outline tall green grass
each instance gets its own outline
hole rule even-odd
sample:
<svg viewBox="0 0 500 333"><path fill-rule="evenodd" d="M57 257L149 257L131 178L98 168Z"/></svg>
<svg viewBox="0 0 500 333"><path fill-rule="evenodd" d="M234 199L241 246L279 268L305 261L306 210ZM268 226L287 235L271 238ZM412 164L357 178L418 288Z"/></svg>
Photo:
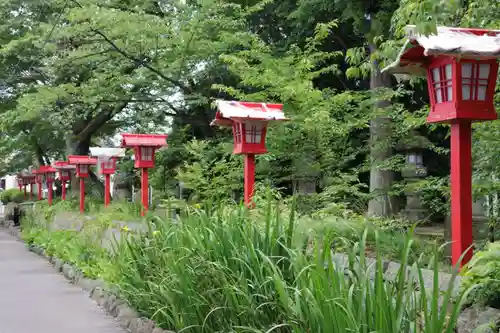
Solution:
<svg viewBox="0 0 500 333"><path fill-rule="evenodd" d="M408 264L413 238L408 234L400 253L401 270L394 282L384 280L379 238L375 232L375 251L378 260L371 265L364 254L370 232L365 232L358 242L352 243L346 250L350 258L348 267L337 266L332 257L331 244L339 240L334 231L321 235L321 242L297 236L293 208L288 219L270 204L261 214L240 208L212 207L208 205L204 209L187 211L178 222L158 219L147 233L131 238L122 237L116 244L104 277L116 285L124 298L143 315L150 317L165 328L185 332L300 332L323 333L366 332L392 333L420 332L433 333L452 332L460 307L463 295L453 300L454 274L448 290L442 295L438 282L438 263L434 265L434 277L432 290L425 290L423 273L417 264Z"/></svg>

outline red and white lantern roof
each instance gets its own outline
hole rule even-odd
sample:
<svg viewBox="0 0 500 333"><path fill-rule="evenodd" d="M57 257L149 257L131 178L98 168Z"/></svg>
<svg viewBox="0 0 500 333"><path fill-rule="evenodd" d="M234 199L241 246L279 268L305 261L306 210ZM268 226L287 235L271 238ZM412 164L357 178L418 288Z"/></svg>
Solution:
<svg viewBox="0 0 500 333"><path fill-rule="evenodd" d="M162 147L167 146L167 135L153 134L121 134L122 136L121 146L127 148L132 148L141 146L146 147Z"/></svg>
<svg viewBox="0 0 500 333"><path fill-rule="evenodd" d="M282 121L288 120L283 113L283 104L264 103L252 102L224 101L222 100L217 100L216 103L218 110L216 114L216 118L211 122L211 125L226 126L231 126L234 120L242 122L247 121L263 121L267 122Z"/></svg>
<svg viewBox="0 0 500 333"><path fill-rule="evenodd" d="M51 166L49 165L44 165L39 167L38 173L55 173L57 170Z"/></svg>
<svg viewBox="0 0 500 333"><path fill-rule="evenodd" d="M427 57L441 55L479 60L480 59L491 59L500 58L500 30L473 29L463 28L437 27L437 34L426 36L417 34L415 26L406 26L407 39L396 61L383 70L390 73L426 75L425 63Z"/></svg>
<svg viewBox="0 0 500 333"><path fill-rule="evenodd" d="M53 166L55 169L62 170L72 170L76 169L76 166L69 163L70 162L64 161L56 161Z"/></svg>
<svg viewBox="0 0 500 333"><path fill-rule="evenodd" d="M73 165L93 165L97 164L97 158L95 157L80 155L70 155L72 156L68 156L68 162Z"/></svg>
<svg viewBox="0 0 500 333"><path fill-rule="evenodd" d="M90 150L90 154L95 157L107 158L118 157L124 157L125 155L126 150L123 148L115 148L95 147L91 147Z"/></svg>

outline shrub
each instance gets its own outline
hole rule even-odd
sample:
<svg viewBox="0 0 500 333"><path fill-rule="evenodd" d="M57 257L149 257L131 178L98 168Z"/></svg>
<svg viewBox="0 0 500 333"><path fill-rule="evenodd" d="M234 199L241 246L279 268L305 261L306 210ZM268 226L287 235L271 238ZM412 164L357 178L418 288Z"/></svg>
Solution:
<svg viewBox="0 0 500 333"><path fill-rule="evenodd" d="M20 203L24 201L24 192L16 188L12 188L4 191L0 194L0 202L1 200L3 204L8 204L9 202Z"/></svg>
<svg viewBox="0 0 500 333"><path fill-rule="evenodd" d="M462 283L462 288L470 288L472 285L477 287L471 292L468 303L478 303L482 305L491 306L500 310L500 242L488 243L484 250L476 252L472 259L467 265L465 273L465 278Z"/></svg>

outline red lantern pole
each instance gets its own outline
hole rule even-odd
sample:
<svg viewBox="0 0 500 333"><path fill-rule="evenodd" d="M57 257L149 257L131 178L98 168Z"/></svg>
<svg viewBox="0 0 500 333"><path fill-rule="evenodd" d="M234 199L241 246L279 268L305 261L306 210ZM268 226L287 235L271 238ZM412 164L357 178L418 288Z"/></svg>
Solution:
<svg viewBox="0 0 500 333"><path fill-rule="evenodd" d="M65 201L66 199L66 182L64 181L61 182L62 188L62 200Z"/></svg>
<svg viewBox="0 0 500 333"><path fill-rule="evenodd" d="M24 198L26 201L27 197L27 186L25 186L27 185L23 186L24 190Z"/></svg>
<svg viewBox="0 0 500 333"><path fill-rule="evenodd" d="M38 199L39 201L42 200L42 182L40 181L36 184L38 184Z"/></svg>
<svg viewBox="0 0 500 333"><path fill-rule="evenodd" d="M154 156L155 150L161 147L167 146L167 135L149 134L122 134L122 141L121 146L125 148L133 148L135 151L135 158L134 167L141 169L141 201L142 205L141 216L145 216L148 209L149 194L148 187L149 187L148 180L148 168L154 167Z"/></svg>
<svg viewBox="0 0 500 333"><path fill-rule="evenodd" d="M148 169L146 168L141 168L141 199L143 208L141 211L141 216L145 216L145 215L148 210L148 200L149 196L148 189L149 186L148 181Z"/></svg>
<svg viewBox="0 0 500 333"><path fill-rule="evenodd" d="M76 169L76 175L80 180L80 213L82 214L84 213L85 195L85 186L84 179L89 176L89 170L91 166L97 164L97 159L89 156L83 155L71 155L67 157L70 165L75 165Z"/></svg>
<svg viewBox="0 0 500 333"><path fill-rule="evenodd" d="M52 182L47 182L48 196L48 203L50 207L52 204L53 199L53 195Z"/></svg>
<svg viewBox="0 0 500 333"><path fill-rule="evenodd" d="M473 240L472 231L472 168L471 135L472 137L471 125L470 121L458 121L451 124L451 201L452 243L452 265L457 264L460 257L464 254L460 267L471 259L473 254L472 247Z"/></svg>
<svg viewBox="0 0 500 333"><path fill-rule="evenodd" d="M84 212L85 194L85 186L84 179L82 176L80 179L80 213L83 214Z"/></svg>
<svg viewBox="0 0 500 333"><path fill-rule="evenodd" d="M451 124L451 179L452 263L462 266L469 262L472 256L473 233L472 226L472 185L471 122L476 121L489 121L498 119L494 104L494 95L498 72L498 55L486 50L500 48L500 30L438 27L436 32L432 37L420 35L413 26L407 26L408 41L395 62L382 71L394 74L408 74L427 75L430 104L430 112L427 118L428 123L445 122Z"/></svg>
<svg viewBox="0 0 500 333"><path fill-rule="evenodd" d="M105 186L104 203L105 207L107 207L110 203L110 187L111 189L110 182L110 174L106 174L105 177Z"/></svg>
<svg viewBox="0 0 500 333"><path fill-rule="evenodd" d="M249 209L254 207L253 199L255 179L255 154L245 154L244 157L244 200L245 204Z"/></svg>

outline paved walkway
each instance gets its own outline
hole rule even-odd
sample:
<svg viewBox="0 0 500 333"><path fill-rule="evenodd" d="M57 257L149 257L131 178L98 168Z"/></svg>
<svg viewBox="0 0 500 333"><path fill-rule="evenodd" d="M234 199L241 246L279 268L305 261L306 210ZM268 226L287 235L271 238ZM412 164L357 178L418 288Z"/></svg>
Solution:
<svg viewBox="0 0 500 333"><path fill-rule="evenodd" d="M50 264L26 249L25 245L0 229L0 333L122 333L126 333L112 317L106 315L102 309L94 302L80 288L69 283L62 275L58 274Z"/></svg>

